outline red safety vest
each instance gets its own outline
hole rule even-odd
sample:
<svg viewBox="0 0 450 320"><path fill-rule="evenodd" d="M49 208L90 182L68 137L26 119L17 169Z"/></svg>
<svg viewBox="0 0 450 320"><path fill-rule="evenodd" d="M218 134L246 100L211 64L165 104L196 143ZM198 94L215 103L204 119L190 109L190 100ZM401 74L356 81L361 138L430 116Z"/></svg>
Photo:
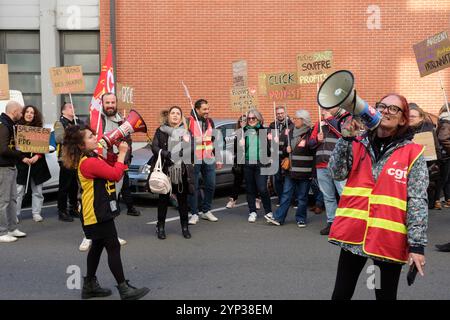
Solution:
<svg viewBox="0 0 450 320"><path fill-rule="evenodd" d="M353 142L353 164L346 184L341 196L335 218L330 231L329 240L356 245L362 245L363 251L369 256L382 258L406 264L408 257L407 228L406 224L407 214L407 178L410 170L417 159L423 153L424 147L417 144L408 144L395 150L384 166L375 184L372 172L372 159L361 142Z"/></svg>
<svg viewBox="0 0 450 320"><path fill-rule="evenodd" d="M214 149L212 138L213 131L211 123L207 118L206 120L207 124L207 128L206 132L203 132L203 137L200 131L199 126L195 118L191 114L189 122L189 131L193 134L195 143L195 153L196 159L211 159L214 157L213 152L213 147ZM199 138L197 137L202 137L202 142L197 142L195 138ZM199 122L199 123L201 127L201 123Z"/></svg>

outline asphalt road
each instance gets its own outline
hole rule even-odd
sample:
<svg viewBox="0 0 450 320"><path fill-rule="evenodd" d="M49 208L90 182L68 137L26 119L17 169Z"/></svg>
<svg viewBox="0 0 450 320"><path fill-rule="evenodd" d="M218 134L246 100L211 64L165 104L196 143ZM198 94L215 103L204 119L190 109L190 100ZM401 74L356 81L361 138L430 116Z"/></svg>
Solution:
<svg viewBox="0 0 450 320"><path fill-rule="evenodd" d="M333 289L339 251L338 247L329 244L324 236L319 235L319 230L325 225L325 215L309 214L308 226L302 230L297 227L294 218L294 208L290 210L285 226L273 226L266 223L260 211L256 224L247 223L248 210L245 205L230 210L224 209L215 212L219 222L200 221L197 225L191 226L192 240L182 238L179 220L168 221L166 225L167 240L156 239L154 224L147 224L156 221L156 200L140 200L136 203L143 213L140 217L133 217L123 214L116 219L119 236L129 241L121 250L126 278L135 286L147 286L152 290L144 299L185 299L208 300L213 299L250 300L329 299ZM84 275L86 268L86 254L77 250L83 235L79 221L68 223L58 221L53 199L49 199L43 212L44 221L40 223L32 222L30 210L23 211L20 229L29 235L12 244L1 244L0 299L80 299L81 290L67 288L67 282L75 284L76 273L67 273L69 266L78 266ZM412 288L406 285L406 267L402 272L398 295L399 299L450 299L449 253L439 253L434 248L435 244L450 241L450 208L441 211L431 210L429 220L429 244L426 251L427 263L426 276L417 278ZM106 253L104 251L97 274L101 285L113 289L113 295L107 299L119 299L114 280L107 266ZM367 288L367 282L371 275L363 270L353 299L374 299L374 291ZM225 207L227 198L223 192L214 200L214 208ZM171 207L167 218L177 217L177 212ZM245 196L241 195L237 203L245 203Z"/></svg>

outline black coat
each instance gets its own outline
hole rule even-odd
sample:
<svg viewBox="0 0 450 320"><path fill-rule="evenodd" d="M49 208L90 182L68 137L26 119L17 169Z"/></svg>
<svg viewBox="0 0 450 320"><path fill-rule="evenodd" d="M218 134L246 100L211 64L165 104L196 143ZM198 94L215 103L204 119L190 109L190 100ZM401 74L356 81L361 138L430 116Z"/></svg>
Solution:
<svg viewBox="0 0 450 320"><path fill-rule="evenodd" d="M153 172L155 166L158 158L159 152L161 149L162 165L162 169L165 174L169 173L168 172L168 168L173 164L171 157L171 153L168 149L169 135L161 130L158 127L152 141L152 147L153 157L147 162L151 167L151 172ZM194 168L192 164L183 162L183 183L188 186L189 193L193 194L195 189L194 178ZM191 136L191 151L192 149L192 142L193 140ZM192 154L191 159L192 161Z"/></svg>
<svg viewBox="0 0 450 320"><path fill-rule="evenodd" d="M37 186L47 181L51 178L51 176L44 154L42 157L31 166L30 177ZM29 165L28 165L20 161L17 165L18 172L17 177L17 184L22 185L26 185L27 177L28 175ZM26 158L31 158L31 153L23 153Z"/></svg>

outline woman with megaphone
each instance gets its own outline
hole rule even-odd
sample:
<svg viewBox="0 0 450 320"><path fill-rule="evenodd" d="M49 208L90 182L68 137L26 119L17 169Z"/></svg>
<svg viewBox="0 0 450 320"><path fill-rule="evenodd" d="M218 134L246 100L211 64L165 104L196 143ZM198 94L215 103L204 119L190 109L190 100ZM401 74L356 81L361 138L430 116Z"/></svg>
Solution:
<svg viewBox="0 0 450 320"><path fill-rule="evenodd" d="M336 280L332 299L351 299L359 276L369 257L380 272L375 273L375 294L377 299L396 299L398 286L402 265L407 263L423 276L425 263L424 250L427 243L426 235L428 215L427 197L428 171L423 154L423 146L411 142L413 134L409 126L409 109L407 101L404 97L396 94L389 94L376 103L376 110L381 113L381 120L378 126L361 137L355 138L359 133L359 127L356 121L351 122L346 131L348 135L339 139L329 161L329 167L334 179L339 180L347 179L329 235L329 241L341 247Z"/></svg>
<svg viewBox="0 0 450 320"><path fill-rule="evenodd" d="M118 147L119 153L115 162L105 159L96 152L98 145L97 138L92 129L88 127L72 126L67 128L64 139L62 159L65 167L71 169L78 169L78 177L81 194L81 220L84 233L87 239L93 240L87 258L87 274L84 280L82 292L82 299L87 299L95 297L105 297L111 295L111 290L101 288L97 280L96 274L102 251L106 249L108 256L108 265L118 285L118 289L122 300L134 300L142 298L150 291L146 287L138 289L129 284L124 275L120 254L120 246L114 220L119 214L115 189L115 182L120 181L127 167L124 163L125 157L128 150L128 143L122 142Z"/></svg>

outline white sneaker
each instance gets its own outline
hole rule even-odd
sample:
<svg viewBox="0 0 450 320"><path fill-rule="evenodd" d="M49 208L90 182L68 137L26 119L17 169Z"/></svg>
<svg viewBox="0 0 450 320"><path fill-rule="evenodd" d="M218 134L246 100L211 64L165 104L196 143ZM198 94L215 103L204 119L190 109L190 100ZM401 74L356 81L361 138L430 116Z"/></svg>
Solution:
<svg viewBox="0 0 450 320"><path fill-rule="evenodd" d="M279 226L281 225L277 220L273 219L273 216L269 214L272 214L270 213L268 214L267 214L264 216L268 223L275 224L273 225Z"/></svg>
<svg viewBox="0 0 450 320"><path fill-rule="evenodd" d="M211 211L209 211L206 213L201 214L201 218L205 220L210 220L208 221L214 222L218 221L218 218L213 215Z"/></svg>
<svg viewBox="0 0 450 320"><path fill-rule="evenodd" d="M33 221L38 222L39 222L43 221L43 217L39 214L33 214Z"/></svg>
<svg viewBox="0 0 450 320"><path fill-rule="evenodd" d="M83 252L89 250L92 244L92 240L85 238L83 238L82 242L79 247L79 250Z"/></svg>
<svg viewBox="0 0 450 320"><path fill-rule="evenodd" d="M229 202L227 203L226 208L229 209L234 208L236 204L236 202L237 201L233 200L233 198L230 198Z"/></svg>
<svg viewBox="0 0 450 320"><path fill-rule="evenodd" d="M8 232L8 236L9 235L13 237L19 238L26 237L26 233L19 231L21 230L15 229L14 231L10 232Z"/></svg>
<svg viewBox="0 0 450 320"><path fill-rule="evenodd" d="M270 212L266 214L265 217L268 218L273 219L273 214L274 213Z"/></svg>
<svg viewBox="0 0 450 320"><path fill-rule="evenodd" d="M255 203L256 209L260 209L261 207L261 199L257 198L256 199Z"/></svg>
<svg viewBox="0 0 450 320"><path fill-rule="evenodd" d="M0 243L9 243L14 242L18 240L17 238L8 234L1 236L0 237Z"/></svg>
<svg viewBox="0 0 450 320"><path fill-rule="evenodd" d="M122 240L119 236L118 239L118 240L121 246L123 246L127 244L127 241L123 239Z"/></svg>
<svg viewBox="0 0 450 320"><path fill-rule="evenodd" d="M248 222L251 223L252 223L256 222L257 217L257 213L253 212L249 214Z"/></svg>
<svg viewBox="0 0 450 320"><path fill-rule="evenodd" d="M197 224L197 223L199 220L199 218L197 214L193 214L190 219L188 223L189 225L193 225Z"/></svg>

